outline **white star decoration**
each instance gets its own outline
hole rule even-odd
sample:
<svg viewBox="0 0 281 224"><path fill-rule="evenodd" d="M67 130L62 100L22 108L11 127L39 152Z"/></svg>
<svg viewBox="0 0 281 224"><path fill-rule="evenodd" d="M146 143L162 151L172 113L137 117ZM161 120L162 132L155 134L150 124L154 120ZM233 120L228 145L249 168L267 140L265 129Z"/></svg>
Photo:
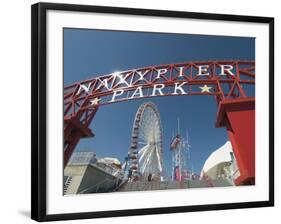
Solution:
<svg viewBox="0 0 281 224"><path fill-rule="evenodd" d="M206 92L210 93L210 89L213 87L207 87L209 86L205 85L202 87L198 87L201 89L201 93Z"/></svg>
<svg viewBox="0 0 281 224"><path fill-rule="evenodd" d="M93 105L98 105L100 100L99 98L95 98L90 100L92 106Z"/></svg>

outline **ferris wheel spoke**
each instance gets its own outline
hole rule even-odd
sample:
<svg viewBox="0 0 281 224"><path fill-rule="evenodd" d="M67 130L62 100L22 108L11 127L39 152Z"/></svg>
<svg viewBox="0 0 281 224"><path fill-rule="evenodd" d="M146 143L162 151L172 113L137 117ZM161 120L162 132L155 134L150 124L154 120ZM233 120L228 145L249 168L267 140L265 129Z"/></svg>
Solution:
<svg viewBox="0 0 281 224"><path fill-rule="evenodd" d="M150 148L148 147L146 151L145 149L145 153L144 151L141 156L139 158L139 167L141 171L143 167L143 166L145 163L148 156L147 156L150 152Z"/></svg>
<svg viewBox="0 0 281 224"><path fill-rule="evenodd" d="M149 148L149 145L148 145L144 147L139 151L138 155L139 153L139 161L141 161L143 157Z"/></svg>
<svg viewBox="0 0 281 224"><path fill-rule="evenodd" d="M146 157L147 159L149 152L150 154L150 147L148 144L148 146L144 152L143 152L139 158L139 164L142 164L143 163L143 159L144 161Z"/></svg>
<svg viewBox="0 0 281 224"><path fill-rule="evenodd" d="M145 159L144 163L140 169L141 169L144 174L145 168L146 170L147 165L151 158L151 154L153 153L153 150L150 150L148 153L147 157Z"/></svg>
<svg viewBox="0 0 281 224"><path fill-rule="evenodd" d="M142 132L140 132L139 135L139 141L145 142L148 143L147 135Z"/></svg>
<svg viewBox="0 0 281 224"><path fill-rule="evenodd" d="M158 165L161 172L162 172L162 167L161 160L158 148L156 148L156 154L158 159L157 162L158 160Z"/></svg>
<svg viewBox="0 0 281 224"><path fill-rule="evenodd" d="M138 144L143 145L148 145L148 143L146 142L142 142L138 141Z"/></svg>

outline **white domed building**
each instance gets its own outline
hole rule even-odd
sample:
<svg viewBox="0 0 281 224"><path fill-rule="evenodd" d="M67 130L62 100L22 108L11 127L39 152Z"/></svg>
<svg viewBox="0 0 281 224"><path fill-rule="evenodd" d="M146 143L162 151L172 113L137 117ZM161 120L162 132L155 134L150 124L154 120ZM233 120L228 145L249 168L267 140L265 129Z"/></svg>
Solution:
<svg viewBox="0 0 281 224"><path fill-rule="evenodd" d="M233 151L231 143L228 140L224 145L216 150L212 153L211 154L206 161L203 167L200 175L200 179L203 179L219 183L219 182L215 180L224 180L228 181L231 185L235 185L234 184L233 180L238 176L239 176L239 171Z"/></svg>

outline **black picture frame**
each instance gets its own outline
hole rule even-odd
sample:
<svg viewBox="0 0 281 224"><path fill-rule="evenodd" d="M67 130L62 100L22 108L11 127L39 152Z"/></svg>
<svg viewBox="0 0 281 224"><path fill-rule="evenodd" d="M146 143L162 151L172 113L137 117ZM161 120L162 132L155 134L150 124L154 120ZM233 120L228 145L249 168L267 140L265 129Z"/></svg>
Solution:
<svg viewBox="0 0 281 224"><path fill-rule="evenodd" d="M140 215L171 213L199 211L214 210L261 207L274 206L274 18L266 17L262 17L201 13L177 11L170 11L143 9L111 7L81 5L65 4L43 3L32 4L31 23L32 27L31 34L32 47L31 52L32 66L31 64L32 87L31 124L32 130L31 137L32 135L31 175L32 179L31 186L31 218L37 221L71 220L78 219ZM146 16L203 19L208 20L246 22L269 24L269 106L269 165L269 200L265 201L202 205L153 208L125 210L121 210L94 212L59 214L54 214L50 215L46 213L46 143L46 129L47 127L46 116L46 39L47 35L46 30L46 14L48 10L59 10L81 12L94 12L129 15L137 15Z"/></svg>

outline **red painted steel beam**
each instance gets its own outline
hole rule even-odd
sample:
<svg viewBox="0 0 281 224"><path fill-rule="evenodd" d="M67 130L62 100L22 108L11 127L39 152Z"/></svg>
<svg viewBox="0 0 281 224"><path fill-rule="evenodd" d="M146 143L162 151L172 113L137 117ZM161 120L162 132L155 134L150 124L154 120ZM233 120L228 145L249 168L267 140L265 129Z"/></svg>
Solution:
<svg viewBox="0 0 281 224"><path fill-rule="evenodd" d="M245 99L234 99L224 100L220 102L218 110L216 126L219 127L225 127L232 145L234 154L237 161L238 166L240 174L235 180L235 185L244 185L255 184L255 98L247 98Z"/></svg>
<svg viewBox="0 0 281 224"><path fill-rule="evenodd" d="M79 132L77 132L73 131L73 137L71 138L69 138L69 142L66 144L65 142L65 147L66 147L64 151L64 167L66 166L68 162L71 157L74 150L76 146L82 137L81 133Z"/></svg>
<svg viewBox="0 0 281 224"><path fill-rule="evenodd" d="M94 134L89 127L90 124L98 109L98 107L96 107L89 112L89 111L80 111L76 114L77 116L70 119L65 119L64 122L65 127L64 132L64 167L66 166L72 154L80 140L82 138L94 137Z"/></svg>

